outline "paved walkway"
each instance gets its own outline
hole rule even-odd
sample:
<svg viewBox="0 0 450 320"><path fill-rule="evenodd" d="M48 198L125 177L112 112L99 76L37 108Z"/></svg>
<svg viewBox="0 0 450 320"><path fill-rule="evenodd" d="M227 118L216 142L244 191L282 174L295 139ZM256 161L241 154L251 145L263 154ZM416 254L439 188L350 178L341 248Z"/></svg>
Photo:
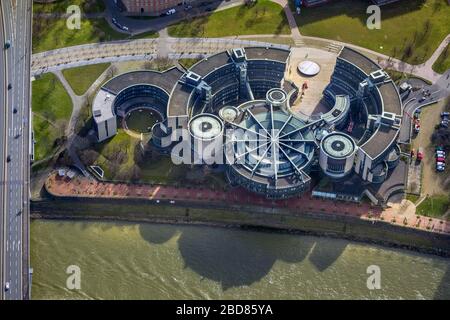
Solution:
<svg viewBox="0 0 450 320"><path fill-rule="evenodd" d="M378 207L374 207L368 204L359 204L339 202L314 198L309 194L286 200L280 200L272 201L240 188L226 192L202 188L179 188L170 186L129 184L121 183L105 183L79 176L71 180L57 178L56 174L51 174L46 182L47 189L53 194L60 196L119 198L135 198L151 200L189 202L199 202L212 205L225 205L236 204L256 206L264 210L276 210L276 208L283 208L300 213L316 213L343 216L347 216L375 221L384 221L397 225L420 229L428 231L450 234L450 222L418 216L410 214L405 222L405 215L398 215L402 208L393 208L383 211Z"/></svg>

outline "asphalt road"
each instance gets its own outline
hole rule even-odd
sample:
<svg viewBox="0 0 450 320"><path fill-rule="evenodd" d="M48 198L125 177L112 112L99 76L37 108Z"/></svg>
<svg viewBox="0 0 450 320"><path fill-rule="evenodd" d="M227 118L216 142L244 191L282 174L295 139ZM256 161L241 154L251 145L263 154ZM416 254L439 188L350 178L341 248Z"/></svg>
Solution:
<svg viewBox="0 0 450 320"><path fill-rule="evenodd" d="M6 163L6 135L4 135L6 123L5 111L6 101L6 81L6 56L4 50L0 50L0 95L1 99L0 106L0 134L1 132L0 159L1 166L0 175L0 197L1 201L0 218L0 241L2 244L0 247L0 272L2 289L0 293L0 298L3 298L3 287L4 289L3 274L4 269L3 266L4 247L3 245L5 236L4 233L5 204L3 200L5 193L5 168L3 164ZM2 6L0 6L0 42L2 45L6 42L4 37L5 31L3 20L3 13Z"/></svg>
<svg viewBox="0 0 450 320"><path fill-rule="evenodd" d="M1 132L3 139L1 149L3 158L10 157L11 161L2 161L3 182L2 207L2 299L13 300L29 298L29 201L30 157L30 78L32 0L16 1L2 0L1 5L5 30L4 40L11 40L11 47L3 52L6 56L6 66L5 70L7 74L6 83L2 86L2 90L7 91L6 100L2 113L4 125ZM5 292L5 285L8 281L10 288ZM6 88L11 83L11 89Z"/></svg>

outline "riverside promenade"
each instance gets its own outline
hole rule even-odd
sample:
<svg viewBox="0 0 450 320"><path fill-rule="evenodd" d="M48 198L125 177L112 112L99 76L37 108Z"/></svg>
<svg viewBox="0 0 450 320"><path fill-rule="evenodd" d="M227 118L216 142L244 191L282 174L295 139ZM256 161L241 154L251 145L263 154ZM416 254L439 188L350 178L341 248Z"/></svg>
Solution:
<svg viewBox="0 0 450 320"><path fill-rule="evenodd" d="M273 209L286 209L295 213L314 213L357 218L367 220L388 222L394 225L437 233L450 235L450 225L448 221L416 215L405 216L392 208L385 209L366 203L359 204L313 198L309 192L298 197L284 200L269 200L263 197L249 192L241 188L237 188L227 191L202 188L177 187L171 186L139 184L113 183L102 182L81 176L77 176L72 179L61 178L55 173L51 173L46 181L45 188L50 194L56 197L87 198L118 199L139 199L156 202L167 202L173 205L180 203L190 203L197 204L202 203L206 206L219 206L224 207L232 205L250 206Z"/></svg>

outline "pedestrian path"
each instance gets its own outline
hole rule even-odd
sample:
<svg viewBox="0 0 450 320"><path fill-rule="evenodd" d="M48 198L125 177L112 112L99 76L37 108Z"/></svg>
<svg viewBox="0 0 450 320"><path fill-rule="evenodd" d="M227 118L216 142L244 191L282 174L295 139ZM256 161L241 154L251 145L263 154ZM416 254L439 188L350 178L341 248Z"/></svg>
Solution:
<svg viewBox="0 0 450 320"><path fill-rule="evenodd" d="M96 180L78 176L71 180L59 178L55 172L48 177L45 185L48 192L54 196L71 197L87 197L104 198L133 199L169 201L173 204L177 202L184 203L200 203L204 205L212 205L229 206L233 204L240 206L252 206L262 211L275 212L279 210L286 209L294 213L309 213L325 215L350 217L373 221L374 222L381 221L399 226L420 229L424 231L450 234L450 223L447 221L415 215L415 211L404 207L394 206L385 210L379 207L375 207L367 203L351 203L313 198L309 192L298 197L284 200L270 200L241 188L234 189L229 191L217 190L201 187L178 187L165 185L134 184L101 182Z"/></svg>

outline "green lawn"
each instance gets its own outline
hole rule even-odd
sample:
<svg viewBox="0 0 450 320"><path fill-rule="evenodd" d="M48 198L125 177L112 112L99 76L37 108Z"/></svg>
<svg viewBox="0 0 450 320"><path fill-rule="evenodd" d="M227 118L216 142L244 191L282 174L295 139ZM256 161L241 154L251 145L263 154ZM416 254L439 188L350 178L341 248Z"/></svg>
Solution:
<svg viewBox="0 0 450 320"><path fill-rule="evenodd" d="M178 61L181 65L187 69L188 69L194 65L196 63L202 59L182 58L184 59L179 59Z"/></svg>
<svg viewBox="0 0 450 320"><path fill-rule="evenodd" d="M95 149L99 154L99 156L95 162L95 164L101 166L105 173L106 178L113 179L122 180L122 177L132 170L134 163L134 153L138 140L130 136L123 130L119 128L117 135L110 139L96 145ZM114 168L113 161L120 165ZM119 156L120 152L120 160L118 160Z"/></svg>
<svg viewBox="0 0 450 320"><path fill-rule="evenodd" d="M58 79L54 75L49 73L34 81L32 85L32 93L33 128L36 142L35 147L35 160L39 160L51 155L56 148L59 140L63 135L71 116L72 110L72 104L71 99Z"/></svg>
<svg viewBox="0 0 450 320"><path fill-rule="evenodd" d="M447 195L442 195L438 196L427 197L417 208L416 213L422 215L430 217L442 218L442 215L444 215L448 209L450 204L450 197Z"/></svg>
<svg viewBox="0 0 450 320"><path fill-rule="evenodd" d="M106 9L102 0L58 0L57 2L45 4L34 2L33 7L33 13L66 13L67 9L70 5L79 5L83 13L91 13L102 12Z"/></svg>
<svg viewBox="0 0 450 320"><path fill-rule="evenodd" d="M110 65L108 62L103 64L97 64L79 67L64 70L63 73L64 76L69 83L76 94L82 96L90 87L103 73Z"/></svg>
<svg viewBox="0 0 450 320"><path fill-rule="evenodd" d="M412 202L412 203L416 203L417 201L420 197L420 196L412 194L407 194L406 197L406 199Z"/></svg>
<svg viewBox="0 0 450 320"><path fill-rule="evenodd" d="M447 45L447 46L435 62L432 67L435 72L441 73L441 74L446 72L450 67L450 45Z"/></svg>
<svg viewBox="0 0 450 320"><path fill-rule="evenodd" d="M82 19L80 30L71 30L67 28L65 19L53 19L35 18L33 25L33 53L41 52L60 48L78 45L102 42L108 41L130 39L153 38L158 35L153 32L146 33L132 37L127 34L117 32L111 28L107 22L103 19Z"/></svg>
<svg viewBox="0 0 450 320"><path fill-rule="evenodd" d="M268 0L259 0L256 4L250 7L244 5L235 7L221 11L215 12L209 15L187 20L169 27L169 35L176 37L219 37L239 35L266 34L289 34L290 31L287 20L282 7Z"/></svg>
<svg viewBox="0 0 450 320"><path fill-rule="evenodd" d="M304 8L299 16L295 15L300 31L304 36L312 36L336 40L351 43L374 50L378 52L398 58L411 63L418 64L427 60L450 31L450 7L445 0L408 0L383 6L381 10L381 30L370 30L365 26L369 15L365 13L370 1L352 0L339 0L320 7Z"/></svg>

